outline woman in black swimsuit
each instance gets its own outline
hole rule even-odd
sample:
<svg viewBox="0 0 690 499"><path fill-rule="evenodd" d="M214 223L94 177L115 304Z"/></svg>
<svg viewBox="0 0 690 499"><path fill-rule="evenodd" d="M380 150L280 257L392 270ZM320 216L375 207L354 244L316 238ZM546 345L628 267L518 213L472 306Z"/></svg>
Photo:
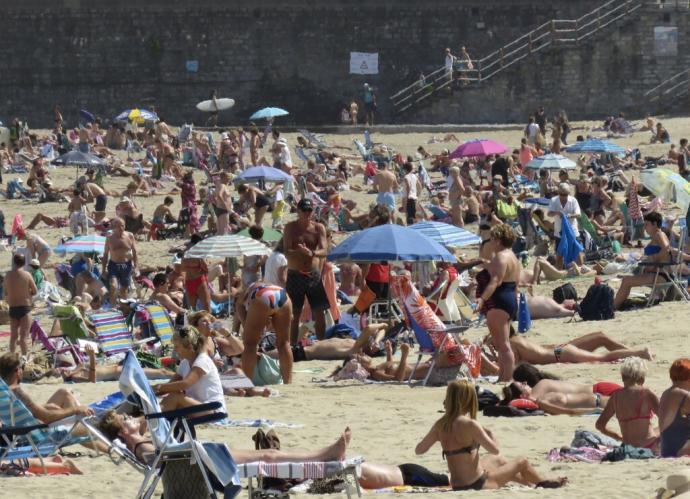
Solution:
<svg viewBox="0 0 690 499"><path fill-rule="evenodd" d="M521 266L511 248L515 240L515 234L510 226L502 224L493 227L490 232L491 238L485 246L493 252L493 258L486 268L485 278L490 277L489 281L478 279L476 310L486 315L488 328L492 337L492 341L498 352L499 374L499 381L510 381L515 362L509 339L511 321L515 319L517 312L517 294L516 283L520 279Z"/></svg>
<svg viewBox="0 0 690 499"><path fill-rule="evenodd" d="M451 485L455 491L470 490L497 489L512 481L526 485L547 488L558 488L566 483L568 479L545 480L539 475L525 457L510 461L494 470L486 470L480 464L478 448L482 447L492 454L499 455L499 450L490 431L483 428L476 420L478 409L477 395L473 384L465 380L449 383L444 402L445 414L433 426L430 431L417 446L415 450L417 455L426 453L436 442L440 442L443 449L442 456L447 459Z"/></svg>

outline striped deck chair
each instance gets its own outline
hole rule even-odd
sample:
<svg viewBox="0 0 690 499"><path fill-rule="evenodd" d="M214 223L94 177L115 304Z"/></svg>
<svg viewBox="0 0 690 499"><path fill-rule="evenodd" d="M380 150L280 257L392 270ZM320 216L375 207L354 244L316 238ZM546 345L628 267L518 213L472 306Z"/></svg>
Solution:
<svg viewBox="0 0 690 499"><path fill-rule="evenodd" d="M101 311L88 315L95 327L97 336L101 349L106 356L109 356L124 352L132 348L132 335L124 316L120 311L113 310Z"/></svg>
<svg viewBox="0 0 690 499"><path fill-rule="evenodd" d="M160 340L162 345L166 347L172 344L172 339L174 328L171 318L165 309L160 305L156 303L144 305L151 317L150 322L156 335Z"/></svg>
<svg viewBox="0 0 690 499"><path fill-rule="evenodd" d="M91 437L77 437L72 434L77 426L84 418L72 417L49 424L41 423L13 393L4 381L0 379L0 461L11 461L33 457L39 458L46 474L47 472L43 458L56 454L62 447L84 442L89 440L94 441Z"/></svg>

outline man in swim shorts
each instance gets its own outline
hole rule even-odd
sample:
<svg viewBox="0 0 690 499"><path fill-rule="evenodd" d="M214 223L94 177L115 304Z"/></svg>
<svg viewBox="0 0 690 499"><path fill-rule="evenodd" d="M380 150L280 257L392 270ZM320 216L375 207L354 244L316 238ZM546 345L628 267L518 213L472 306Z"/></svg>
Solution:
<svg viewBox="0 0 690 499"><path fill-rule="evenodd" d="M107 237L105 245L102 263L102 274L107 272L109 283L111 304L115 304L116 300L116 293L119 292L120 298L127 298L129 288L132 281L132 274L137 265L138 260L135 239L132 233L125 231L124 221L117 217L111 220L112 233Z"/></svg>
<svg viewBox="0 0 690 499"><path fill-rule="evenodd" d="M287 293L291 300L293 309L293 317L291 327L291 343L295 344L299 338L299 320L305 299L309 300L315 323L315 330L318 338L322 339L325 334L325 310L331 307L321 279L321 270L322 259L326 257L328 252L325 226L312 220L313 205L311 200L304 198L297 204L298 214L298 219L285 225L283 237L283 245L288 262L286 289Z"/></svg>
<svg viewBox="0 0 690 499"><path fill-rule="evenodd" d="M4 283L5 298L9 306L10 326L10 352L14 353L19 342L22 355L27 355L29 350L29 333L32 320L31 316L33 296L38 292L31 274L24 269L26 261L23 254L15 254L12 261L13 265L12 270L6 273Z"/></svg>
<svg viewBox="0 0 690 499"><path fill-rule="evenodd" d="M392 220L396 211L396 199L394 193L398 191L399 185L396 176L390 169L388 164L384 162L384 167L378 171L374 177L373 184L374 188L378 192L376 200L377 205L379 205L387 207L391 216Z"/></svg>

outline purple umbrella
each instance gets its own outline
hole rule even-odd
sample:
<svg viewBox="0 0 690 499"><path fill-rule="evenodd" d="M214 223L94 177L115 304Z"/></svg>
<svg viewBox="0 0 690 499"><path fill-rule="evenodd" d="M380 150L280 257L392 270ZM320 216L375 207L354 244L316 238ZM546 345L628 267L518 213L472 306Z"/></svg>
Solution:
<svg viewBox="0 0 690 499"><path fill-rule="evenodd" d="M500 143L491 140L481 139L469 141L461 145L454 151L450 154L450 158L454 159L462 157L480 157L497 154L504 154L508 149L508 147Z"/></svg>

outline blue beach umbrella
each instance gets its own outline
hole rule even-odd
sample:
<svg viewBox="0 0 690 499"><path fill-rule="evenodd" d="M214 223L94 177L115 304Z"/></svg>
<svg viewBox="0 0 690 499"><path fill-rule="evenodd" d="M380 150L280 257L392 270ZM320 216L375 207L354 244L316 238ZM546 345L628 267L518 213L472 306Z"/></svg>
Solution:
<svg viewBox="0 0 690 499"><path fill-rule="evenodd" d="M625 149L618 145L608 141L597 139L589 139L570 146L565 150L570 153L577 152L583 152L604 153L617 154L624 153Z"/></svg>
<svg viewBox="0 0 690 499"><path fill-rule="evenodd" d="M270 182L283 182L294 181L294 177L277 168L266 166L251 166L238 175L232 180L235 182L261 181Z"/></svg>
<svg viewBox="0 0 690 499"><path fill-rule="evenodd" d="M52 161L52 164L64 166L69 165L73 165L86 168L93 167L104 167L105 163L102 159L94 155L75 150L64 154Z"/></svg>
<svg viewBox="0 0 690 499"><path fill-rule="evenodd" d="M289 114L289 112L281 108L273 107L267 107L257 111L250 116L250 120L264 119L268 119L280 116L284 116Z"/></svg>
<svg viewBox="0 0 690 499"><path fill-rule="evenodd" d="M440 244L416 230L394 224L385 224L358 232L347 239L334 248L327 257L329 261L345 261L368 262L393 261L437 261L456 262L456 257Z"/></svg>
<svg viewBox="0 0 690 499"><path fill-rule="evenodd" d="M97 120L96 119L95 115L89 111L85 109L80 109L79 113L80 117L81 118L87 123L93 123Z"/></svg>
<svg viewBox="0 0 690 499"><path fill-rule="evenodd" d="M481 243L481 238L465 229L450 224L434 221L425 221L410 226L409 228L419 232L444 246L457 248Z"/></svg>

